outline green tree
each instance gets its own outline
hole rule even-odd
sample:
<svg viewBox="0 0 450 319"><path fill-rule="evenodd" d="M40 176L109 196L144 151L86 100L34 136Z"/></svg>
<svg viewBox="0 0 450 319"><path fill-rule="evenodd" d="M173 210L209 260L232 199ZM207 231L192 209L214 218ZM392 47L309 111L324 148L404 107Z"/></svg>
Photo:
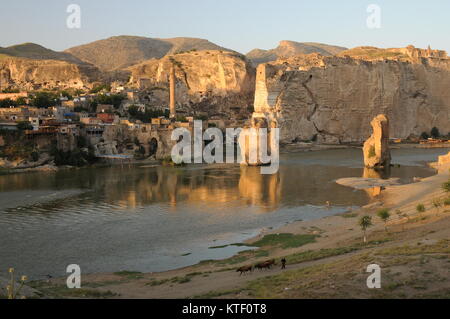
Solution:
<svg viewBox="0 0 450 319"><path fill-rule="evenodd" d="M366 237L366 231L369 227L373 226L372 219L372 217L367 215L363 216L362 216L359 221L359 225L363 231L363 240L365 244L367 242Z"/></svg>
<svg viewBox="0 0 450 319"><path fill-rule="evenodd" d="M56 93L43 91L44 92L36 92L34 96L31 103L32 105L40 108L44 108L53 106L57 105L58 100L58 96L55 94Z"/></svg>
<svg viewBox="0 0 450 319"><path fill-rule="evenodd" d="M61 96L68 98L70 100L74 99L73 98L71 94L66 90L62 90L64 91L61 91Z"/></svg>
<svg viewBox="0 0 450 319"><path fill-rule="evenodd" d="M8 98L0 100L0 108L8 108L12 106L14 107L17 106L17 102L12 100Z"/></svg>
<svg viewBox="0 0 450 319"><path fill-rule="evenodd" d="M109 95L101 94L97 96L95 100L98 104L109 104L113 105L115 109L119 108L119 107L121 103L125 98L126 97L120 94L113 94Z"/></svg>
<svg viewBox="0 0 450 319"><path fill-rule="evenodd" d="M24 97L18 97L16 101L17 105L27 105L27 99Z"/></svg>
<svg viewBox="0 0 450 319"><path fill-rule="evenodd" d="M25 121L19 121L17 125L17 129L21 131L28 130L32 130L33 128L31 124L29 123L31 122Z"/></svg>
<svg viewBox="0 0 450 319"><path fill-rule="evenodd" d="M422 132L421 134L421 138L425 140L429 138L430 137L428 133L426 132Z"/></svg>
<svg viewBox="0 0 450 319"><path fill-rule="evenodd" d="M431 130L431 137L435 138L439 138L441 135L438 128L437 127L433 127Z"/></svg>
<svg viewBox="0 0 450 319"><path fill-rule="evenodd" d="M90 93L94 94L98 93L102 91L105 91L110 92L111 88L112 87L108 84L102 84L97 86L95 86L92 90L91 88Z"/></svg>
<svg viewBox="0 0 450 319"><path fill-rule="evenodd" d="M385 227L385 231L387 231L387 221L388 221L390 217L390 213L389 213L388 209L382 209L377 212L377 216L382 220L383 220Z"/></svg>

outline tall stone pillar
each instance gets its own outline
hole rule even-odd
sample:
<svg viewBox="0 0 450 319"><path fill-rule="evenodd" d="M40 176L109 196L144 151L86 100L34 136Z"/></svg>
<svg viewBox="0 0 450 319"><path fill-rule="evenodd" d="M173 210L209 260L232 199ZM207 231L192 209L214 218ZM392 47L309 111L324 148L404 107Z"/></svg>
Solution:
<svg viewBox="0 0 450 319"><path fill-rule="evenodd" d="M391 156L389 148L389 121L386 115L380 114L373 119L371 123L373 130L372 135L365 142L363 148L364 157L364 161L365 167L370 168L386 168L390 166Z"/></svg>
<svg viewBox="0 0 450 319"><path fill-rule="evenodd" d="M176 118L175 99L175 68L173 63L172 62L170 69L169 79L170 85L170 106L169 104L170 110L170 118Z"/></svg>

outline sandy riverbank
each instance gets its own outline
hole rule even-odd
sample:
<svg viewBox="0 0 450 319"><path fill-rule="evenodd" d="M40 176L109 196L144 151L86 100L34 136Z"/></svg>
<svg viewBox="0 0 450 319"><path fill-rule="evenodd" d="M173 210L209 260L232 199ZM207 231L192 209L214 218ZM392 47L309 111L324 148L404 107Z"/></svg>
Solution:
<svg viewBox="0 0 450 319"><path fill-rule="evenodd" d="M162 298L223 297L242 298L246 297L295 298L346 297L352 298L369 297L417 297L430 296L447 297L450 284L448 265L450 258L450 207L444 205L443 200L448 197L441 189L442 183L448 180L450 165L438 167L438 174L424 179L416 183L389 187L370 204L357 210L316 220L294 222L278 229L269 230L245 242L249 245L258 245L258 249L244 252L224 260L203 262L189 267L158 273L142 273L127 271L112 273L83 275L83 289L69 290L64 286L65 278L53 279L48 282L34 282L30 284L41 291L44 296L56 297L123 298ZM368 290L365 286L364 266L371 262L380 263L386 268L386 289ZM279 260L285 256L289 265L282 271L278 265L269 270L257 271L241 276L236 272L236 268L273 258ZM362 233L357 221L364 215L372 216L374 224L368 231L369 244L362 244ZM391 217L387 224L388 232L384 229L386 225L375 215L380 208L390 209ZM419 203L427 207L425 212L418 213L415 208ZM443 206L437 210L432 204L438 199ZM290 234L291 238L276 240L287 236L278 234ZM397 276L389 275L394 271L398 272ZM436 274L430 279L428 274Z"/></svg>

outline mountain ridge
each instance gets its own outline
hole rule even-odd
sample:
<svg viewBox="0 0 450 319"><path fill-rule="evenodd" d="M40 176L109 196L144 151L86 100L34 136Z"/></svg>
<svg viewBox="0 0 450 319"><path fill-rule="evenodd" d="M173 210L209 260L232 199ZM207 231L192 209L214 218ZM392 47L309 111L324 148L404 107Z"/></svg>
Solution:
<svg viewBox="0 0 450 319"><path fill-rule="evenodd" d="M234 51L220 46L205 39L184 37L180 37L164 39L160 38L152 38L137 36L131 36L121 35L99 40L82 45L70 48L64 51L71 54L79 59L92 64L104 71L110 71L123 69L153 58L159 59L165 56L179 52L194 50L218 50L234 52Z"/></svg>
<svg viewBox="0 0 450 319"><path fill-rule="evenodd" d="M330 56L335 55L347 49L348 48L321 43L311 42L299 42L287 40L282 40L276 48L267 50L261 49L254 49L248 52L246 56L256 65L263 63L270 62L282 58L288 58L299 54L303 54L318 53L325 56Z"/></svg>

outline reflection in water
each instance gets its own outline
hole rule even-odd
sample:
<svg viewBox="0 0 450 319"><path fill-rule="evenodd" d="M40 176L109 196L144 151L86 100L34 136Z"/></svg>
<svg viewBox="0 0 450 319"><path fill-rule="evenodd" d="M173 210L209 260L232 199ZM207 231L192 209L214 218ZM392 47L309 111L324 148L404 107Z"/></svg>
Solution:
<svg viewBox="0 0 450 319"><path fill-rule="evenodd" d="M369 168L365 167L363 173L363 178L385 179L389 178L391 173L390 166L379 169ZM380 195L383 188L381 186L378 186L370 188L364 190L368 195L371 199Z"/></svg>
<svg viewBox="0 0 450 319"><path fill-rule="evenodd" d="M225 257L237 251L208 249L210 247L243 240L264 227L277 226L299 219L307 220L345 211L347 207L365 205L369 199L369 194L336 184L335 179L346 177L373 176L374 172L367 171L354 163L362 163L359 150L337 150L311 153L286 154L282 156L279 173L272 175L261 175L259 167L232 165L194 165L180 168L168 167L91 168L0 176L0 268L15 267L21 272L34 277L49 273L62 275L68 263L79 263L85 272L114 271L122 269L144 271L157 271L189 265L204 259ZM392 168L391 176L407 180L431 175L433 171L420 167L401 166ZM332 204L330 209L323 207L328 200ZM240 246L232 249L247 249ZM410 157L403 156L403 162Z"/></svg>

